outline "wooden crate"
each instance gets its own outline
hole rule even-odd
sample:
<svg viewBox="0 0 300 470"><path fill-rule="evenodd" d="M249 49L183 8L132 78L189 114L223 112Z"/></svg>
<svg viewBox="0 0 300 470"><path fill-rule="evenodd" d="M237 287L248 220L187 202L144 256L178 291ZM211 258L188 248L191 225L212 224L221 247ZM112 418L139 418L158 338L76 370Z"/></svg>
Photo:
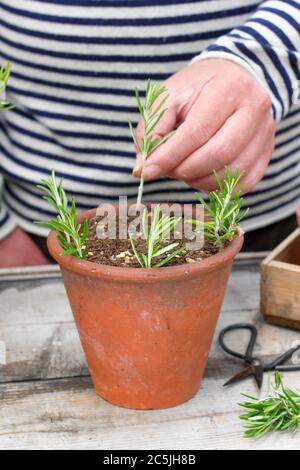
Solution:
<svg viewBox="0 0 300 470"><path fill-rule="evenodd" d="M296 230L277 247L276 247L262 263L261 268L261 311L267 321L274 324L300 329L300 229Z"/></svg>

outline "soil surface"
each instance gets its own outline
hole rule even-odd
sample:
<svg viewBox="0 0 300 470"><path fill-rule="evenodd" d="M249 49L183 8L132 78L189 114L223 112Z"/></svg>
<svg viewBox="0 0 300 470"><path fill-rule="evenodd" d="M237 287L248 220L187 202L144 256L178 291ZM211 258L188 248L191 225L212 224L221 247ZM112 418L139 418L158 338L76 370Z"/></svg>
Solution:
<svg viewBox="0 0 300 470"><path fill-rule="evenodd" d="M107 233L107 225L103 224L101 217L95 217L89 220L89 235L86 244L86 260L96 263L119 267L133 267L137 268L141 267L133 252L132 246L129 238L123 239L119 239L119 227L117 222L116 227L116 232L117 236L113 239L107 238L99 238L99 233ZM169 239L162 243L166 245L176 242L179 244L175 249L183 246L185 250L169 261L165 266L173 266L196 262L216 254L219 250L209 240L205 240L204 245L198 249L190 249L185 246L192 240L184 237L181 239L176 238L176 228L170 235ZM136 249L138 253L147 253L147 247L146 242L141 236L140 231L137 236L134 236ZM160 257L153 258L153 264L158 262L168 254L168 252ZM129 216L123 221L129 225L135 219Z"/></svg>

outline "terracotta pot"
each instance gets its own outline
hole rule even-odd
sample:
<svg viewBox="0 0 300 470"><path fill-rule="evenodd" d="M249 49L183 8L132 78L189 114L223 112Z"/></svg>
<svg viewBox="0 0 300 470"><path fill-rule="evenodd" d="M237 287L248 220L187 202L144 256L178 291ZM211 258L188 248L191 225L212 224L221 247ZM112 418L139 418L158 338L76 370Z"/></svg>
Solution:
<svg viewBox="0 0 300 470"><path fill-rule="evenodd" d="M297 208L296 216L297 218L297 222L300 229L300 204Z"/></svg>
<svg viewBox="0 0 300 470"><path fill-rule="evenodd" d="M198 390L205 368L216 324L223 300L233 259L243 245L243 235L238 235L225 250L211 257L195 263L156 269L124 268L101 265L68 256L60 257L61 247L56 238L56 232L52 231L48 237L48 247L51 254L60 265L66 289L96 392L102 397L112 403L134 409L158 409L177 405L191 398ZM80 220L94 216L96 210L91 210L80 214Z"/></svg>

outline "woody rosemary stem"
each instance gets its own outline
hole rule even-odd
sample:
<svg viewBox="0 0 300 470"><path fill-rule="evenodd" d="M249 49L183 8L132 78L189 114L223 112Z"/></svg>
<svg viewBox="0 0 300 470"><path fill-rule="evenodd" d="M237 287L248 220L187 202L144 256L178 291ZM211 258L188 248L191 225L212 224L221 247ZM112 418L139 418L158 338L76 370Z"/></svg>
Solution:
<svg viewBox="0 0 300 470"><path fill-rule="evenodd" d="M172 136L175 130L170 132L161 138L155 137L155 129L167 110L165 104L169 96L165 87L158 84L159 83L152 84L150 80L148 80L145 95L144 103L142 105L138 89L135 89L135 94L139 111L144 127L144 132L141 138L137 139L131 122L129 119L129 128L138 153L142 155L141 168L141 174L137 200L137 207L139 208L142 199L144 183L144 168L147 157L168 139ZM160 102L155 101L160 97Z"/></svg>
<svg viewBox="0 0 300 470"><path fill-rule="evenodd" d="M145 161L147 156L146 154L142 154L142 167L140 181L138 192L137 200L136 207L137 205L137 210L139 210L141 203L143 194L144 182L144 169Z"/></svg>

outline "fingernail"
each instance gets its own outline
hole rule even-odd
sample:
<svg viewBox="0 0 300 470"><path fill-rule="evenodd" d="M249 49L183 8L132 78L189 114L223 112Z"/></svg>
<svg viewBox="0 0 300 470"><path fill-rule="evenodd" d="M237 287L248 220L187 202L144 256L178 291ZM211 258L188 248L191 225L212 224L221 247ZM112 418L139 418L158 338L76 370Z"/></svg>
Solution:
<svg viewBox="0 0 300 470"><path fill-rule="evenodd" d="M158 165L154 164L150 164L148 167L147 165L144 171L144 178L147 179L154 179L159 177L160 175L161 177L161 169Z"/></svg>
<svg viewBox="0 0 300 470"><path fill-rule="evenodd" d="M140 176L141 171L141 167L138 163L134 168L132 172L132 174L135 178L136 177Z"/></svg>

